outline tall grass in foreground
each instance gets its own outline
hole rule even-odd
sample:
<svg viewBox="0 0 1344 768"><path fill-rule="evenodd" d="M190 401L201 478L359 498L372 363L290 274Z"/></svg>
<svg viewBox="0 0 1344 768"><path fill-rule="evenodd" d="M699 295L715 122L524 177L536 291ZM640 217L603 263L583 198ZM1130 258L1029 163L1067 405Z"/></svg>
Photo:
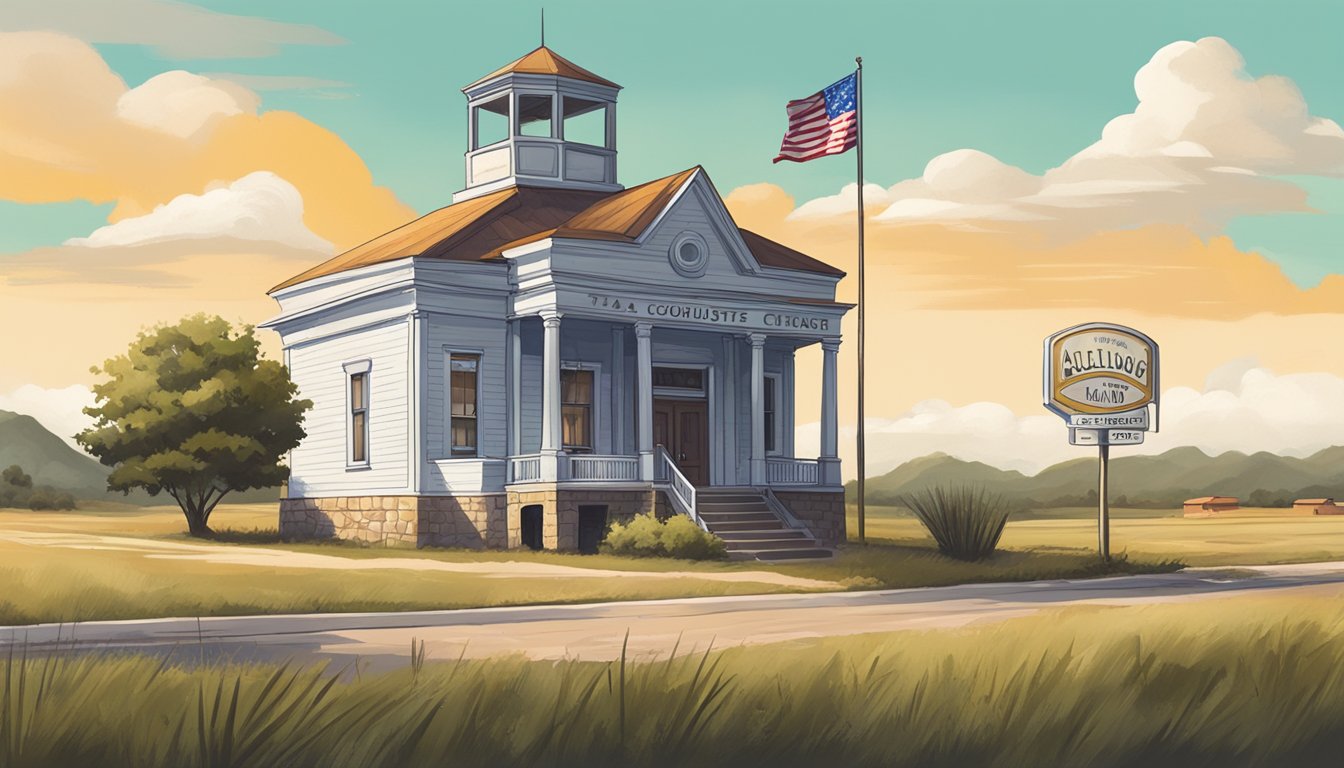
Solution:
<svg viewBox="0 0 1344 768"><path fill-rule="evenodd" d="M934 538L941 553L960 560L977 561L992 555L998 544L1009 516L1009 511L1002 497L990 495L984 490L971 487L934 487L903 497L903 504L911 510Z"/></svg>
<svg viewBox="0 0 1344 768"><path fill-rule="evenodd" d="M1317 600L1235 600L1123 609L1075 609L967 631L874 635L687 655L651 662L425 661L423 644L406 670L349 680L314 668L227 665L190 669L143 657L10 658L5 662L0 700L0 765L27 766L518 766L1091 766L1337 766L1344 730L1344 610L1335 595Z"/></svg>

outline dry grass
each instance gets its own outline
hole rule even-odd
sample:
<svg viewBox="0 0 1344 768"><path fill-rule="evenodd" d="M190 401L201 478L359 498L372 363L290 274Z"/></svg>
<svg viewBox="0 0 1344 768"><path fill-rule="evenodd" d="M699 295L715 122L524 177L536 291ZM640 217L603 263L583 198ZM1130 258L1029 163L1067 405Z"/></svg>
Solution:
<svg viewBox="0 0 1344 768"><path fill-rule="evenodd" d="M1145 768L1251 765L1336 766L1344 733L1344 607L1333 592L1320 598L1219 600L1176 606L1070 609L971 630L876 635L747 648L647 663L530 662L516 658L457 662L418 658L405 670L380 675L342 677L272 665L183 668L152 659L67 656L54 661L16 658L4 664L0 710L0 764L32 766L331 766L728 766L1141 766Z"/></svg>
<svg viewBox="0 0 1344 768"><path fill-rule="evenodd" d="M1243 565L1344 560L1344 516L1302 516L1267 510L1247 510L1234 517L1184 518L1174 511L1166 517L1154 517L1151 510L1114 510L1111 525L1112 552L1128 554L1131 559L1147 561L1179 560L1189 565ZM1009 550L1084 554L1096 552L1096 523L1093 517L1060 516L1008 522L1000 546ZM910 545L929 540L918 521L899 508L868 506L866 527L868 539ZM856 509L850 506L850 536L856 531ZM1065 514L1089 515L1091 510L1059 510Z"/></svg>
<svg viewBox="0 0 1344 768"><path fill-rule="evenodd" d="M852 546L834 560L767 565L760 563L713 563L515 551L420 550L333 544L268 544L275 522L274 504L223 505L213 521L218 528L241 532L229 540L207 544L226 552L235 546L363 560L392 557L451 563L545 564L623 572L620 578L497 577L391 568L345 572L338 569L281 568L167 559L133 551L36 547L0 539L0 624L190 615L402 610L788 592L792 587L745 581L714 581L715 576L761 571L833 582L838 590L930 586L976 582L1068 578L1170 570L1178 564L1231 565L1344 559L1344 517L1245 516L1221 519L1157 518L1117 509L1112 531L1113 551L1127 556L1106 567L1094 558L1095 525L1090 519L1067 517L1009 521L998 552L981 562L963 563L941 556L917 520L890 508L869 507L869 547ZM0 537L10 531L87 534L187 542L182 516L173 509L102 505L73 512L0 511ZM684 578L657 577L668 570L690 574Z"/></svg>

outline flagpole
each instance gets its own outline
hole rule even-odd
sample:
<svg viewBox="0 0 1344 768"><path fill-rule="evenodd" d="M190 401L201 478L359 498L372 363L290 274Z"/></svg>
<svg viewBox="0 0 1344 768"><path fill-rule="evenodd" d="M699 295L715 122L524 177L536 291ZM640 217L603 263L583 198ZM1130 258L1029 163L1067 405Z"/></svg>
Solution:
<svg viewBox="0 0 1344 768"><path fill-rule="evenodd" d="M856 60L856 114L857 134L856 138L857 178L858 298L857 401L857 432L856 436L858 483L857 515L858 537L860 544L866 544L865 527L865 421L864 395L865 375L864 359L865 335L864 230L865 226L863 192L864 186L863 163L862 66L862 56L857 56Z"/></svg>

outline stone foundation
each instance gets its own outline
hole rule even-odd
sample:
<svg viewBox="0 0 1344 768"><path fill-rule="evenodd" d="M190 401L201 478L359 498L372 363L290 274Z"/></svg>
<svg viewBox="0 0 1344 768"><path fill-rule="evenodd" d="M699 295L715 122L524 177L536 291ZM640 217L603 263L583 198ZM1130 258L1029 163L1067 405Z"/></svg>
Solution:
<svg viewBox="0 0 1344 768"><path fill-rule="evenodd" d="M543 549L569 551L578 549L579 506L606 506L608 522L627 522L636 515L651 511L665 517L671 511L660 491L642 490L567 489L536 485L505 493L469 496L381 496L280 499L279 532L284 540L339 539L393 545L484 549L516 548L521 546L521 509L534 503L543 507Z"/></svg>
<svg viewBox="0 0 1344 768"><path fill-rule="evenodd" d="M637 515L653 511L662 516L661 492L651 490L630 490L570 489L541 485L531 485L523 489L507 491L507 513L510 531L521 531L521 512L524 507L538 505L542 507L542 546L546 550L575 551L578 547L579 506L606 506L608 525L612 522L627 522ZM509 547L521 546L521 538L511 535Z"/></svg>
<svg viewBox="0 0 1344 768"><path fill-rule="evenodd" d="M481 496L446 496L424 497L420 499L420 526L418 546L485 548L501 549L510 546L511 536L516 539L517 531L511 531L506 514L505 495L501 493Z"/></svg>
<svg viewBox="0 0 1344 768"><path fill-rule="evenodd" d="M846 518L843 491L785 491L775 490L775 495L793 515L808 528L823 546L833 547L846 542Z"/></svg>
<svg viewBox="0 0 1344 768"><path fill-rule="evenodd" d="M383 544L477 548L508 546L509 534L506 526L504 494L446 497L383 496L280 499L279 528L281 537L286 540L339 539Z"/></svg>

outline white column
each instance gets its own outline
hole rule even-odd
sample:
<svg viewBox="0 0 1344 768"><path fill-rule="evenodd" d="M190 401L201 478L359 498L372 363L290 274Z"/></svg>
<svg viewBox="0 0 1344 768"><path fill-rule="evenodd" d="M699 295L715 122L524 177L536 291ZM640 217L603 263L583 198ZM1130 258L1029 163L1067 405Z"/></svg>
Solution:
<svg viewBox="0 0 1344 768"><path fill-rule="evenodd" d="M755 486L765 485L767 476L766 469L764 395L764 346L767 337L763 334L755 333L748 336L751 349L751 436L750 483Z"/></svg>
<svg viewBox="0 0 1344 768"><path fill-rule="evenodd" d="M837 362L840 340L825 340L821 342L823 351L821 412L820 417L820 447L818 484L832 486L841 484L840 463L838 456L838 409Z"/></svg>
<svg viewBox="0 0 1344 768"><path fill-rule="evenodd" d="M561 412L560 373L561 369L560 350L560 314L552 311L542 313L544 333L543 356L543 394L542 427L540 450L541 455L540 480L545 481L555 481L559 479L559 457L561 450Z"/></svg>
<svg viewBox="0 0 1344 768"><path fill-rule="evenodd" d="M652 324L644 322L634 323L634 328L637 341L637 378L638 382L637 435L637 447L640 455L641 479L647 482L653 482L654 476L653 410L651 336Z"/></svg>

